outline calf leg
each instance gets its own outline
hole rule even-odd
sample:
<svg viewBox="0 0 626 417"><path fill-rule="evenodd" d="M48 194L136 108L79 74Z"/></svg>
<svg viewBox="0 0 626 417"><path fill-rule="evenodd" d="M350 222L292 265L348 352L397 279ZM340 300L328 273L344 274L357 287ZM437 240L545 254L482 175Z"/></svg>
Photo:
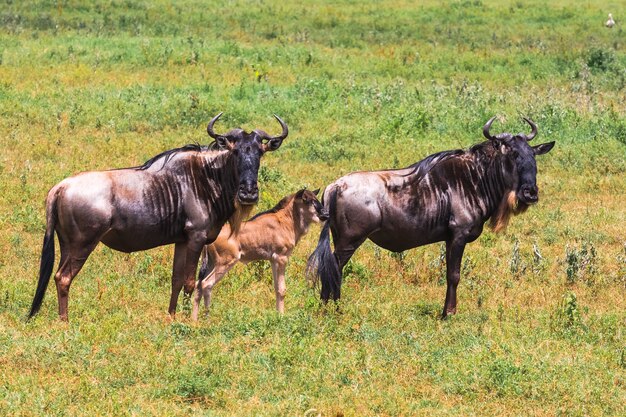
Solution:
<svg viewBox="0 0 626 417"><path fill-rule="evenodd" d="M285 271L288 258L283 256L277 256L272 259L271 263L273 275L273 280L276 299L276 308L279 314L284 314L284 301L286 294Z"/></svg>
<svg viewBox="0 0 626 417"><path fill-rule="evenodd" d="M231 262L225 265L221 264L216 266L209 274L198 282L197 292L194 298L194 302L192 314L192 319L196 322L198 319L200 299L204 297L204 305L207 312L209 308L211 299L211 293L212 289L238 261L234 258Z"/></svg>
<svg viewBox="0 0 626 417"><path fill-rule="evenodd" d="M449 314L455 314L456 312L457 298L456 291L460 278L460 270L462 258L466 242L457 240L451 240L446 242L446 255L447 269L446 273L447 281L447 289L442 318L444 318Z"/></svg>

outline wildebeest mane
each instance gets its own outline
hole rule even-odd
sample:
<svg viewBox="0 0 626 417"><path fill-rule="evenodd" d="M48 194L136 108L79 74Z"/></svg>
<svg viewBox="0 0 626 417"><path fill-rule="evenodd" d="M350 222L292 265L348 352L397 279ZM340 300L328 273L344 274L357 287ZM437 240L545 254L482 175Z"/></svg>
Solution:
<svg viewBox="0 0 626 417"><path fill-rule="evenodd" d="M414 163L405 169L413 168L406 176L411 175L417 175L421 179L439 163L456 156L460 155L464 153L464 151L460 149L452 150L439 152L431 155L418 162Z"/></svg>
<svg viewBox="0 0 626 417"><path fill-rule="evenodd" d="M249 221L253 220L259 217L267 214L276 213L286 207L290 201L294 198L296 194L293 194L286 196L282 199L272 208L268 210L258 213L248 220Z"/></svg>
<svg viewBox="0 0 626 417"><path fill-rule="evenodd" d="M135 169L140 170L145 170L151 167L155 162L164 158L163 166L175 155L182 152L193 151L199 152L208 150L209 148L196 143L194 144L188 144L181 147L165 151L151 158L142 165L135 168Z"/></svg>

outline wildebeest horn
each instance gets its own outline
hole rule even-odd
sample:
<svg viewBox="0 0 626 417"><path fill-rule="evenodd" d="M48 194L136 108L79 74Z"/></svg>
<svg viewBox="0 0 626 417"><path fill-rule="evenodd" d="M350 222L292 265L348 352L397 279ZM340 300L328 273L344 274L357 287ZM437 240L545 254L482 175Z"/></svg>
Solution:
<svg viewBox="0 0 626 417"><path fill-rule="evenodd" d="M483 127L483 134L487 139L491 140L495 140L497 138L495 137L490 135L489 131L491 126L493 122L496 118L496 116L493 116L492 118L487 121L487 122Z"/></svg>
<svg viewBox="0 0 626 417"><path fill-rule="evenodd" d="M215 139L221 138L224 136L215 133L213 130L213 126L216 121L220 118L223 113L224 112L221 112L213 118L211 120L208 124L207 128L207 132L209 136Z"/></svg>
<svg viewBox="0 0 626 417"><path fill-rule="evenodd" d="M275 114L274 115L274 116L280 124L282 128L282 131L280 135L276 136L271 136L264 131L259 129L255 130L263 139L272 140L282 140L287 137L288 133L288 128L286 124L280 117Z"/></svg>
<svg viewBox="0 0 626 417"><path fill-rule="evenodd" d="M276 136L272 139L280 140L284 139L287 137L288 133L288 129L287 125L280 117L275 114L274 115L274 116L280 124L282 128L282 133L278 136Z"/></svg>
<svg viewBox="0 0 626 417"><path fill-rule="evenodd" d="M532 140L535 137L537 133L537 127L535 123L531 120L525 117L522 118L531 126L532 130L530 134L528 135L523 135L524 138L528 141Z"/></svg>

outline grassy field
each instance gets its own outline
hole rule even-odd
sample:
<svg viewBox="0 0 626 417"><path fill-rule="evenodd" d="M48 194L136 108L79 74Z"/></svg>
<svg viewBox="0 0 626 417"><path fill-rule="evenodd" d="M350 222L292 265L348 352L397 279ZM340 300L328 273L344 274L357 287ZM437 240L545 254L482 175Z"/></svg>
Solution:
<svg viewBox="0 0 626 417"><path fill-rule="evenodd" d="M626 415L626 42L624 1L351 1L192 1L1 1L0 6L0 401L0 415L25 416L55 415L358 416L365 415L486 416L575 416ZM219 111L225 112L216 129L239 127L279 131L271 113L279 114L291 128L281 150L265 156L260 174L261 210L302 186L318 188L351 171L407 166L436 151L469 146L482 140L480 128L491 115L500 115L492 131L527 131L520 116L531 117L539 126L538 142L557 141L553 152L538 158L541 203L513 221L505 234L486 232L466 249L459 292L459 314L442 322L439 317L445 294L440 244L393 255L366 242L348 265L340 311L322 305L303 277L306 258L317 242L318 226L301 242L287 270L287 313L281 318L275 312L269 265L238 267L215 289L210 318L194 324L184 310L172 324L167 314L173 247L127 255L99 246L71 287L69 325L58 322L56 292L52 282L40 314L28 324L24 320L34 294L45 222L43 204L48 189L65 177L81 171L138 165L159 152L191 142L207 143L206 122ZM619 24L610 30L602 26L611 11Z"/></svg>

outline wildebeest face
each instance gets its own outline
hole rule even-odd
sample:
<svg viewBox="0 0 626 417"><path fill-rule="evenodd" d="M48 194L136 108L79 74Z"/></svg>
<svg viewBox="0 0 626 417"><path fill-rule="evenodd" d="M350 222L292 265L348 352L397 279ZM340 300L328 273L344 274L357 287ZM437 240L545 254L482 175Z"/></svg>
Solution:
<svg viewBox="0 0 626 417"><path fill-rule="evenodd" d="M318 189L313 191L305 190L299 191L296 195L296 199L300 200L302 203L304 211L311 220L317 223L319 222L328 220L329 216L326 210L318 199L317 196L320 190Z"/></svg>
<svg viewBox="0 0 626 417"><path fill-rule="evenodd" d="M518 187L516 194L518 200L527 205L538 203L538 188L536 182L537 166L535 156L549 152L554 145L554 142L544 144L533 147L530 146L525 138L517 135L505 142L504 146L508 147L515 164L518 177Z"/></svg>
<svg viewBox="0 0 626 417"><path fill-rule="evenodd" d="M271 136L261 130L255 130L249 133L241 129L234 129L223 135L213 133L213 125L222 113L212 119L207 128L207 131L211 137L215 138L217 146L221 149L229 150L234 154L237 159L237 169L239 182L237 193L237 198L240 203L244 205L249 205L256 204L259 198L258 189L258 173L260 165L260 160L264 153L268 151L273 151L279 148L283 140L288 134L288 130L287 126L279 117L275 115L282 128L282 133L277 136Z"/></svg>
<svg viewBox="0 0 626 417"><path fill-rule="evenodd" d="M489 133L490 127L495 118L495 116L487 122L483 128L484 136L495 142L496 146L500 145L503 154L508 155L514 163L518 177L516 195L517 199L522 203L528 205L538 203L538 188L536 182L537 167L535 157L537 155L545 154L551 150L555 142L547 143L535 146L530 146L528 142L536 136L537 132L537 126L529 119L523 118L532 128L532 132L528 135L521 133L514 135L507 133L502 133L492 137Z"/></svg>

